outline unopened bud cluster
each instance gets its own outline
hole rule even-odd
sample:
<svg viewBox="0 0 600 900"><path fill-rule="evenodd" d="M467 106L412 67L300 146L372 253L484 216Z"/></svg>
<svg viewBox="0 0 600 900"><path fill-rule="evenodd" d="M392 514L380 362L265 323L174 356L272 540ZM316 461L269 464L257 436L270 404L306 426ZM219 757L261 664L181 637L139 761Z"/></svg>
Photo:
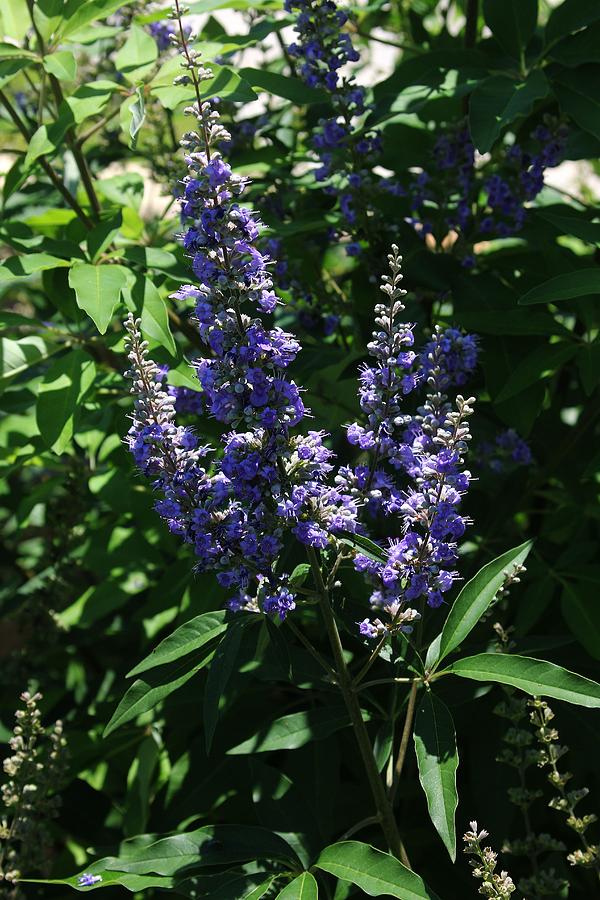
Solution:
<svg viewBox="0 0 600 900"><path fill-rule="evenodd" d="M49 841L48 822L56 816L61 801L57 792L64 777L66 758L66 745L62 724L59 720L49 730L43 727L38 703L43 698L40 693L32 694L26 691L20 696L25 707L16 711L16 723L9 743L12 755L4 760L3 770L7 778L0 791L3 810L0 819L0 879L14 886L23 872L46 871L49 859ZM18 897L18 892L15 888L11 896Z"/></svg>
<svg viewBox="0 0 600 900"><path fill-rule="evenodd" d="M482 843L489 835L487 831L478 829L477 821L470 821L470 830L466 832L463 838L465 845L463 849L465 853L474 857L470 862L473 869L473 876L482 882L477 892L485 897L501 900L507 900L515 890L515 886L511 878L505 870L496 874L497 862L497 854L488 846L483 847Z"/></svg>

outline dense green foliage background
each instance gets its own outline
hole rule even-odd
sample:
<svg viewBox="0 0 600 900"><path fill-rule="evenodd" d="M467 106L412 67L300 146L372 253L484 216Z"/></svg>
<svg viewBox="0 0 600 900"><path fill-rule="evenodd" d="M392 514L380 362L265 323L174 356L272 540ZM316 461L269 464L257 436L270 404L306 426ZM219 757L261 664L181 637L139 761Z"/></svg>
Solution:
<svg viewBox="0 0 600 900"><path fill-rule="evenodd" d="M170 51L160 54L146 26L166 11L112 0L1 0L0 90L5 98L0 125L8 166L2 190L0 445L2 543L0 610L0 740L8 740L19 693L29 684L42 690L44 719L63 718L71 758L59 816L52 824L51 872L55 878L83 870L89 857L114 855L129 838L222 824L259 825L282 834L308 860L371 812L356 747L334 691L323 687L317 665L287 627L263 621L235 630L236 653L225 676L200 653L197 673L161 701L102 736L128 685L126 674L181 622L221 607L225 597L212 576L193 574L194 554L169 534L153 511L152 489L136 475L123 443L130 409L121 323L128 309L139 313L155 358L170 367L170 384L195 386L188 360L200 351L194 329L168 295L191 276L177 241L177 206L169 197L183 167L177 145L187 88L171 86L179 64ZM310 131L327 109L326 98L294 77L275 39L289 19L278 1L200 0L190 10L203 16L197 47L218 64L205 96L219 95L225 121L237 121L258 96L264 104L255 136L235 141L230 159L237 172L252 176L251 193L271 234L283 240L283 253L322 306L342 314L342 329L327 337L284 310L280 324L298 332L304 346L293 373L342 460L351 458L341 426L357 416L356 376L372 327L372 312L390 235L403 253L408 318L426 331L435 322L450 323L480 335L481 365L468 391L478 397L474 446L510 426L530 443L535 464L496 472L478 463L467 510L474 521L460 567L466 579L492 558L530 538L536 539L522 582L467 639L473 654L495 646L494 622L510 630L510 649L597 678L600 653L600 536L598 416L600 412L599 227L592 188L544 189L516 237L476 241L476 267L466 270L453 243L424 242L405 220L410 212L406 198L379 198L382 227L358 262L324 239L339 214L305 169ZM488 171L501 171L507 133L524 143L547 115L568 125L565 158L594 174L600 141L600 5L586 0L490 2L370 2L355 7L354 40L368 61L384 46L394 57L394 70L376 83L370 69L365 76L373 106L368 120L384 137L383 165L405 184L413 167L434 169L430 154L437 134L465 117ZM460 751L458 829L475 817L492 833L496 846L523 833L518 809L506 798L516 773L496 761L508 723L494 714L502 688L445 678L439 692L453 713ZM443 900L476 895L465 861L453 864L430 824L412 750L397 804L398 821L414 868ZM574 786L587 785L598 802L598 712L552 701ZM383 769L390 751L402 695L390 686L366 702ZM367 613L362 582L345 574L346 604L340 612L349 656L363 652L354 623ZM283 715L306 712L296 749L268 749L269 724ZM573 847L574 837L545 798L532 807L533 826ZM590 898L597 887L556 852L549 863L572 882L568 897ZM295 619L318 646L326 646L317 615L309 606ZM28 887L25 896L63 897L68 887ZM425 627L432 637L440 631L444 610L428 614ZM526 873L526 863L510 856L503 862L515 878ZM208 442L219 432L206 418L196 425ZM381 847L379 830L371 824L359 837ZM204 886L209 897L250 896L223 892ZM108 896L126 896L123 888L105 888ZM531 782L549 793L535 769ZM351 896L350 888L338 887L335 898ZM207 750L206 728L216 731Z"/></svg>

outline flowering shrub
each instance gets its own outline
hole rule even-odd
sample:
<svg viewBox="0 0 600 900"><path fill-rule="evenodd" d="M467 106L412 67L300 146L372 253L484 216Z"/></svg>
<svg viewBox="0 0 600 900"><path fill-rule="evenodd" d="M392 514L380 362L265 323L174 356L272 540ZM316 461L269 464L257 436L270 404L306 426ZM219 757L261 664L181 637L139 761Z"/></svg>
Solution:
<svg viewBox="0 0 600 900"><path fill-rule="evenodd" d="M0 898L59 898L72 891L240 900L390 896L406 900L462 900L468 896L588 899L598 892L594 710L600 706L598 612L598 353L595 164L599 134L596 112L599 10L584 0L397 4L320 0L127 4L114 0L0 0L0 126L3 132L0 285L3 300L0 440L3 589L0 595L1 712Z"/></svg>

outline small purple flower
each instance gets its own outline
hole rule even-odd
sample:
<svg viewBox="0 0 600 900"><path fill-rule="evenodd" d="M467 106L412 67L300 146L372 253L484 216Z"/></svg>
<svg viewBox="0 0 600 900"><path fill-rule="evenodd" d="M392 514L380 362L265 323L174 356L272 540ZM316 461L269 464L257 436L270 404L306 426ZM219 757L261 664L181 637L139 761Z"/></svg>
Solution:
<svg viewBox="0 0 600 900"><path fill-rule="evenodd" d="M95 885L99 883L103 880L101 875L94 875L90 873L85 873L78 877L78 885L85 887L90 887Z"/></svg>

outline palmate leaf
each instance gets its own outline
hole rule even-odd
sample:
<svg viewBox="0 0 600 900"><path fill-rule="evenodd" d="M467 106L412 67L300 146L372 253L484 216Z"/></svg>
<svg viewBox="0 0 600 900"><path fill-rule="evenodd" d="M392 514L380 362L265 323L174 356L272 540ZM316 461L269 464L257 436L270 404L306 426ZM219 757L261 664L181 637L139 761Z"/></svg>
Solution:
<svg viewBox="0 0 600 900"><path fill-rule="evenodd" d="M430 691L425 691L417 710L413 734L420 781L426 796L431 819L447 849L452 860L456 860L456 838L455 815L458 802L456 775L459 762L454 725L451 714L443 702Z"/></svg>
<svg viewBox="0 0 600 900"><path fill-rule="evenodd" d="M522 564L527 557L532 545L532 541L528 541L503 554L484 566L462 589L452 607L445 622L441 634L431 643L426 660L426 667L433 670L439 663L443 659L459 646L477 624L494 599L504 580L505 573L510 572L514 566Z"/></svg>
<svg viewBox="0 0 600 900"><path fill-rule="evenodd" d="M418 875L407 868L392 856L363 843L355 841L342 841L326 848L317 859L315 866L343 880L355 884L368 896L389 896L404 900L440 900Z"/></svg>
<svg viewBox="0 0 600 900"><path fill-rule="evenodd" d="M600 708L600 684L555 664L545 661L522 656L496 653L484 653L459 660L451 665L443 674L449 673L477 681L502 683L516 687L531 695L552 698L591 708Z"/></svg>

